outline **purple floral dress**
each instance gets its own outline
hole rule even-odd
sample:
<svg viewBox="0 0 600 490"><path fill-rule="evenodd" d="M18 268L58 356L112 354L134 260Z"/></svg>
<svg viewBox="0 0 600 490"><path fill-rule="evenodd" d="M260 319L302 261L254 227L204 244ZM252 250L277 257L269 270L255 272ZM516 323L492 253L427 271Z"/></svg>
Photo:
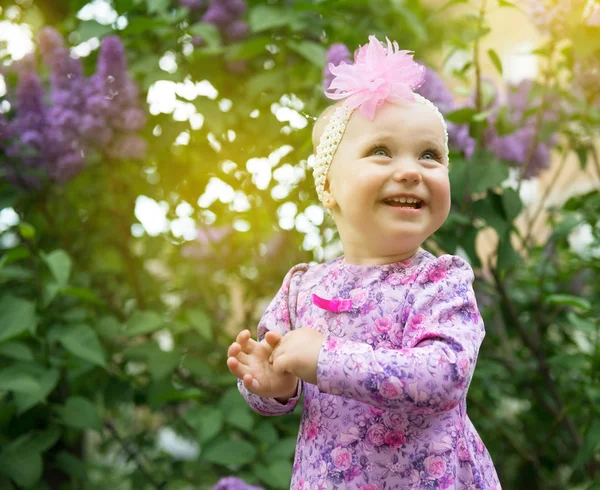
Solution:
<svg viewBox="0 0 600 490"><path fill-rule="evenodd" d="M315 266L301 264L293 267L286 276L282 286L259 323L258 336L261 341L269 329L285 333L292 329L311 327L326 335L318 360L316 385L300 382L297 395L285 404L249 393L239 381L240 392L252 409L264 415L279 415L292 412L303 389L305 397L291 484L293 490L349 489L368 490L442 489L501 490L500 484L490 455L466 413L466 396L485 331L472 288L474 276L471 267L459 257L447 255L438 258L421 249L409 260L381 266L361 266L343 263L343 257Z"/></svg>

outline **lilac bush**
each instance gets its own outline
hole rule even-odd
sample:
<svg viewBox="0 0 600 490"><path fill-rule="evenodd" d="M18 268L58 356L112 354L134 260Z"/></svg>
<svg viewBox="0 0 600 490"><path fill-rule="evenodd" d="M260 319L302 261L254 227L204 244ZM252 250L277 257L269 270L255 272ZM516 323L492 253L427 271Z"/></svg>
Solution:
<svg viewBox="0 0 600 490"><path fill-rule="evenodd" d="M136 134L145 126L147 117L139 102L138 88L127 73L127 63L122 43L117 36L105 38L101 47L96 73L89 79L84 76L81 61L71 56L62 36L55 29L47 27L40 31L38 39L42 60L50 68L49 93L46 94L38 73L33 55L15 64L14 70L18 76L15 101L11 101L14 114L9 121L3 114L0 120L0 146L4 151L3 170L9 181L20 187L38 189L47 181L63 184L69 181L82 171L91 152L101 152L114 159L139 159L145 156L147 142Z"/></svg>
<svg viewBox="0 0 600 490"><path fill-rule="evenodd" d="M247 5L245 0L179 0L179 6L186 8L190 11L190 23L198 21L204 22L216 26L225 40L229 42L234 42L243 40L247 38L249 33L249 28L243 17L247 10ZM192 45L196 47L200 47L205 45L205 40L198 36L192 37Z"/></svg>

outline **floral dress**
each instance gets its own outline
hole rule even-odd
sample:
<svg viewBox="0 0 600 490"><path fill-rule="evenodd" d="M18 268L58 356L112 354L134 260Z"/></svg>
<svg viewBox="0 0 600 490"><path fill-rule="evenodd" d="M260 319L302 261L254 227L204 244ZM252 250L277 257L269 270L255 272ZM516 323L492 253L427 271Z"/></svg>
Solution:
<svg viewBox="0 0 600 490"><path fill-rule="evenodd" d="M268 329L285 333L291 329L314 328L325 335L317 365L317 385L300 382L296 396L285 404L250 393L238 380L238 388L250 407L258 413L272 416L291 413L304 390L304 402L291 483L292 490L348 489L369 490L447 489L500 490L501 486L490 455L466 413L466 396L485 331L472 288L474 276L471 267L459 257L447 255L437 258L422 249L406 261L380 266L362 266L343 263L343 257L316 266L296 265L287 274L281 288L263 315L258 328L258 337L261 341Z"/></svg>

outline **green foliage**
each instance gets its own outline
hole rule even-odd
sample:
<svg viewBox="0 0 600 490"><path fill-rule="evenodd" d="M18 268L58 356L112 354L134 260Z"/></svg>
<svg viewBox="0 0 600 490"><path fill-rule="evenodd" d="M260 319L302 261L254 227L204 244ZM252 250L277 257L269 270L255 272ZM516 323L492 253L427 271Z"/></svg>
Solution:
<svg viewBox="0 0 600 490"><path fill-rule="evenodd" d="M20 192L0 181L0 210L14 209L19 223L1 228L0 283L0 488L208 489L222 476L236 475L269 489L288 489L300 413L270 419L249 411L225 365L227 347L242 328L255 329L264 302L272 297L291 264L322 259L322 246L335 244L335 233L329 220L314 225L322 238L321 247L306 246L305 234L280 221L284 204L294 203L297 222L317 202L306 160L310 152L310 127L293 126L278 109L316 117L325 106L320 87L326 49L331 43L362 44L369 33L391 37L426 60L439 59L442 42L448 53L473 52L473 45L490 31L485 21L467 0L452 0L433 10L417 0L249 2L249 38L229 43L213 25L189 21L188 12L169 0L113 0L112 6L128 23L108 25L75 17L86 2L78 0L50 6L14 6L25 20L32 12L53 22L76 43L117 32L126 44L130 70L145 93L158 79L181 83L173 96L203 116L203 124L154 109L146 129L150 157L142 163L95 160L71 183L34 192ZM551 232L545 244L535 243L516 227L524 207L518 191L506 185L509 163L497 160L478 143L474 157L451 156L452 211L446 223L426 245L438 252L465 254L478 274L477 290L488 330L469 395L469 414L492 455L505 489L591 489L598 475L600 428L600 308L599 257L578 255L570 248L569 237L580 226L589 226L598 242L598 191L573 198L547 217ZM598 156L586 135L600 123L600 111L561 92L575 110L560 120L559 129L569 143L560 152L576 151L583 166ZM200 232L198 240L186 238L174 227L153 233L142 230L136 201L141 195L162 204L167 221L191 219ZM491 114L485 105L463 108L446 115L449 121L469 125L470 133L480 144ZM499 240L491 258L478 255L477 239L492 229ZM468 89L479 60L470 58L454 75ZM173 450L163 430L173 430L193 450ZM206 79L217 95L198 95L184 89ZM199 198L216 178L222 185L211 203ZM172 73L159 68L166 52L178 66ZM486 53L500 74L504 70L498 54L492 48ZM572 53L565 51L560 73L569 73ZM98 52L83 58L86 71L91 73ZM501 112L497 126L512 131L508 115ZM191 50L190 37L201 36L206 45ZM538 50L538 55L550 60L555 46ZM296 177L286 191L281 184L293 173ZM497 7L515 8L511 2L500 0ZM257 169L270 177L262 184ZM215 230L228 231L215 239Z"/></svg>

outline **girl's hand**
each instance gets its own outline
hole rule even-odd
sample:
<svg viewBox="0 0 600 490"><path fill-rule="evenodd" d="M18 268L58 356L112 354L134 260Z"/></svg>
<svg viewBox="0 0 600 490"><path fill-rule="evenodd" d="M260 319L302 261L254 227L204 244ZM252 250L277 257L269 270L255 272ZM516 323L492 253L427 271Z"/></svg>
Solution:
<svg viewBox="0 0 600 490"><path fill-rule="evenodd" d="M244 330L237 335L236 342L231 344L228 350L227 365L231 373L243 381L244 386L251 392L263 397L278 398L287 400L296 394L298 379L292 374L284 372L276 372L269 360L274 347L282 336L273 332L268 332L265 337L265 342L257 342L251 338L250 330Z"/></svg>
<svg viewBox="0 0 600 490"><path fill-rule="evenodd" d="M280 339L278 344L271 344L276 346L272 354L269 359L273 365L273 371L277 373L290 373L306 382L317 385L317 367L320 350L325 338L323 334L310 328L300 328L302 329L292 330L282 337L279 333L271 332L271 342Z"/></svg>

